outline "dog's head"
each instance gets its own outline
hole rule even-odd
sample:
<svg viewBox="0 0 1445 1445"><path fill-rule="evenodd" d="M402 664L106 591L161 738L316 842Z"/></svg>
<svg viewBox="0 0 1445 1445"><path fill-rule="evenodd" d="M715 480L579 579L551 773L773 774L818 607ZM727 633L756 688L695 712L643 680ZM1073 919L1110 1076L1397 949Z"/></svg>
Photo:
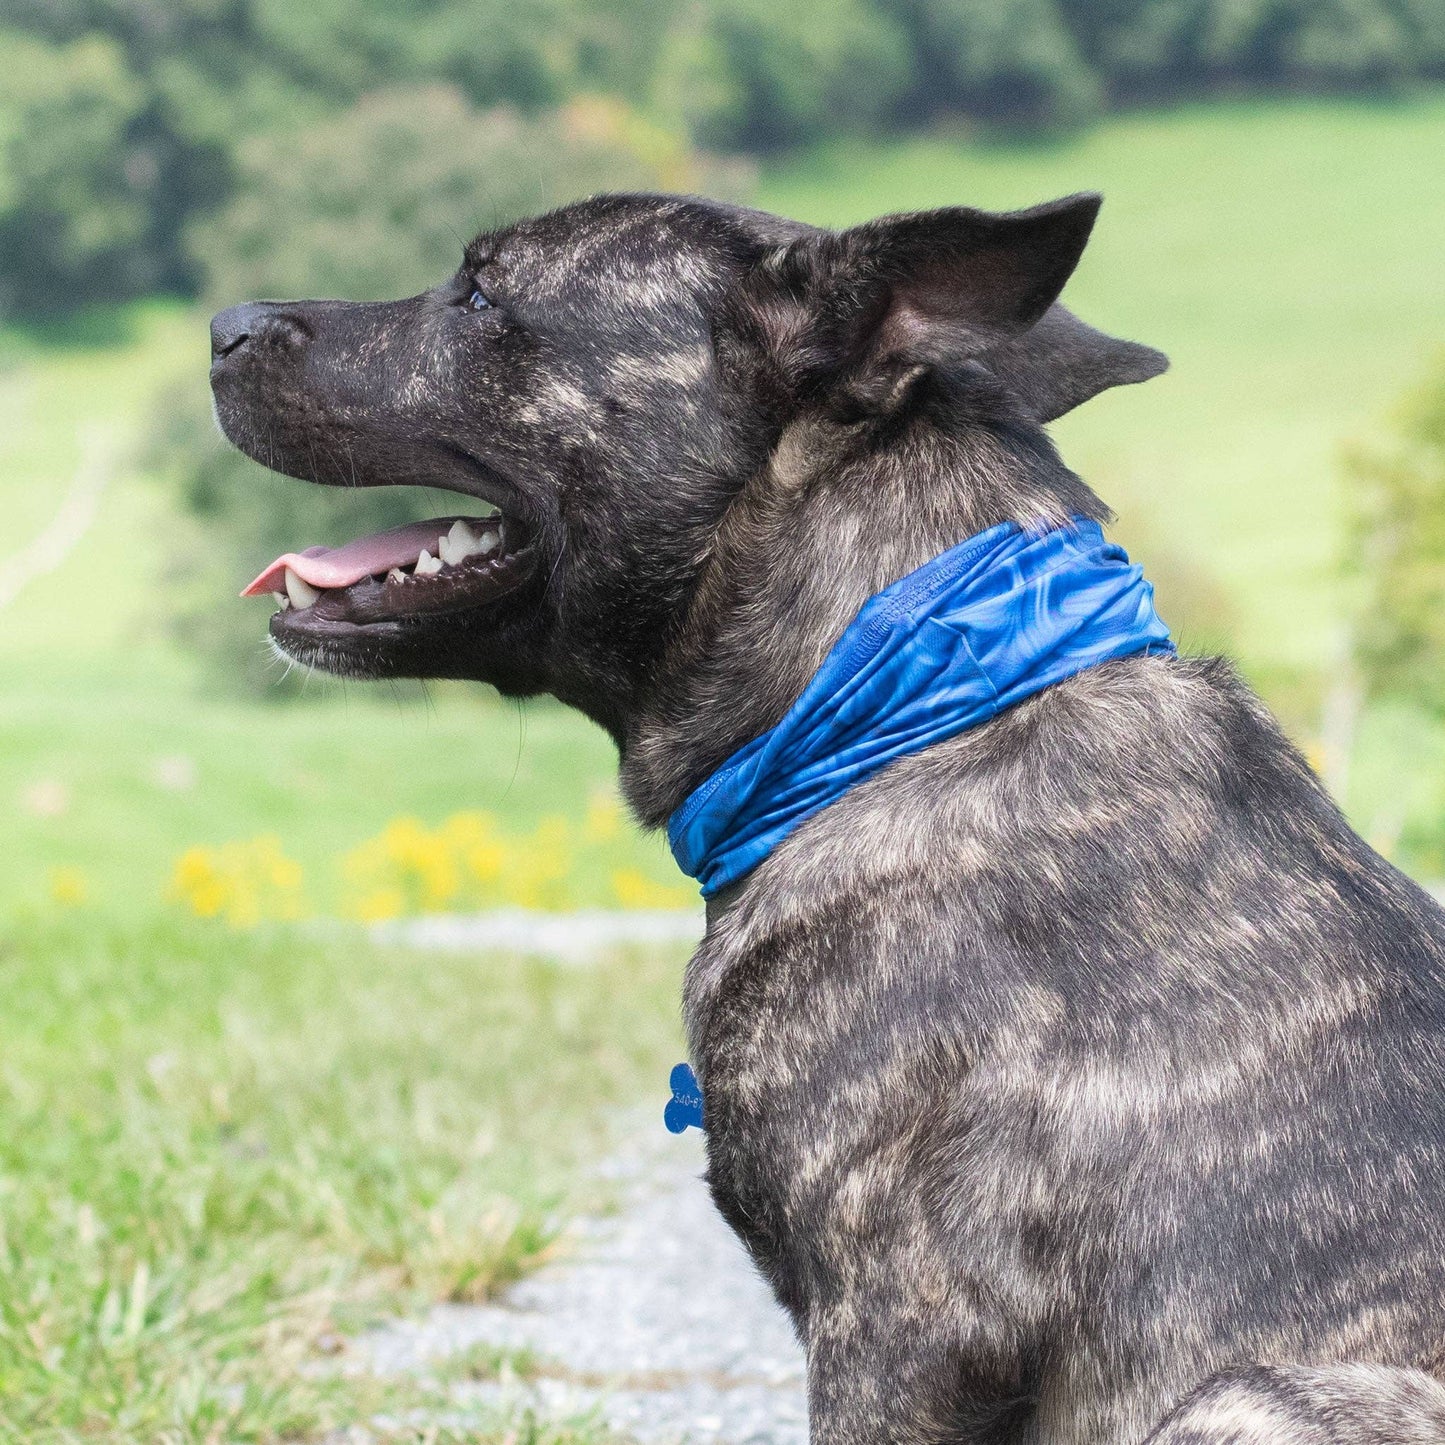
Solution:
<svg viewBox="0 0 1445 1445"><path fill-rule="evenodd" d="M458 492L460 517L291 559L294 601L270 620L274 641L295 659L349 675L479 678L513 694L550 692L581 708L621 737L683 622L728 511L796 423L812 424L855 460L932 426L1047 451L1042 425L1105 387L1154 376L1165 364L1157 352L1101 336L1054 303L1084 248L1099 202L1087 195L1004 216L959 208L889 218L832 233L749 210L686 198L635 195L598 197L476 239L455 277L415 298L377 305L322 301L248 303L214 318L211 379L220 423L233 443L266 466L309 481L335 485L421 485ZM284 567L263 573L258 590L284 590ZM1009 504L1001 494L971 510L983 515Z"/></svg>

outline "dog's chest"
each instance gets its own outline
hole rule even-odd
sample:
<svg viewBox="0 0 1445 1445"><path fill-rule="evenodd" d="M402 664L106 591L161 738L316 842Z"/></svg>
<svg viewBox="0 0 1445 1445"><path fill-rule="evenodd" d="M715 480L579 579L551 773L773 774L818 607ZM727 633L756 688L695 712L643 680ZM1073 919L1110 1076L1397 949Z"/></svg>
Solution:
<svg viewBox="0 0 1445 1445"><path fill-rule="evenodd" d="M901 1309L945 1311L956 1307L964 1279L988 1279L990 1291L1023 1320L1045 1293L1039 1277L1045 1266L1021 1252L1018 1192L1037 1162L1027 1158L1029 1112L997 1090L988 1034L961 1003L931 1008L901 966L861 945L845 963L836 956L820 963L805 945L782 942L762 957L704 949L688 974L687 1013L694 1057L703 1081L708 1128L709 1180L716 1202L800 1323L821 1298L895 1297ZM1054 1179L1041 1176L1028 1211L1042 1224L1053 1206Z"/></svg>

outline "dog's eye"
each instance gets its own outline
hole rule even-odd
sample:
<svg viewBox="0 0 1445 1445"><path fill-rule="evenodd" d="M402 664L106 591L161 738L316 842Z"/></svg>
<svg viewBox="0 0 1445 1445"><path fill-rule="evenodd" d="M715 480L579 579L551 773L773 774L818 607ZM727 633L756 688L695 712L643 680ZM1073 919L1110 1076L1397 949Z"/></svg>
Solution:
<svg viewBox="0 0 1445 1445"><path fill-rule="evenodd" d="M490 308L493 303L478 289L473 289L468 300L467 304L470 309L477 311Z"/></svg>

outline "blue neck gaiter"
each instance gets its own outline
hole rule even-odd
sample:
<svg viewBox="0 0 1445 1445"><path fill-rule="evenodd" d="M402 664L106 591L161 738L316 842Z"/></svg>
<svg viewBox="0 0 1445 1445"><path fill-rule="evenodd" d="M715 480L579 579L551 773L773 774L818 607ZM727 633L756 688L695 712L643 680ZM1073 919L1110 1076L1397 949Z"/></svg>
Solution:
<svg viewBox="0 0 1445 1445"><path fill-rule="evenodd" d="M681 870L699 880L707 898L742 878L798 825L891 762L973 727L1053 683L1104 661L1139 653L1174 654L1168 631L1154 609L1152 586L1093 520L1077 519L1067 526L1036 533L1005 522L969 538L868 600L842 635L795 704L776 726L738 751L686 799L669 820L668 841Z"/></svg>

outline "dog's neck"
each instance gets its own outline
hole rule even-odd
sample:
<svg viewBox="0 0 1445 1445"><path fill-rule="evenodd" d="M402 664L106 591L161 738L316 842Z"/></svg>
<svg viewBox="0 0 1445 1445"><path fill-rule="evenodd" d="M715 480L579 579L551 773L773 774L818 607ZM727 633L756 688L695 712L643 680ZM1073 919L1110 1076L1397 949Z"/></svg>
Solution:
<svg viewBox="0 0 1445 1445"><path fill-rule="evenodd" d="M652 688L627 727L622 750L622 788L644 824L660 827L687 794L739 748L776 724L802 691L830 649L867 599L957 542L1000 521L1056 524L1075 514L1106 520L1108 510L1062 462L1039 427L998 425L948 432L936 426L914 426L881 448L865 444L858 430L814 418L797 422L784 432L767 465L744 486L722 520L684 621L662 661Z"/></svg>

